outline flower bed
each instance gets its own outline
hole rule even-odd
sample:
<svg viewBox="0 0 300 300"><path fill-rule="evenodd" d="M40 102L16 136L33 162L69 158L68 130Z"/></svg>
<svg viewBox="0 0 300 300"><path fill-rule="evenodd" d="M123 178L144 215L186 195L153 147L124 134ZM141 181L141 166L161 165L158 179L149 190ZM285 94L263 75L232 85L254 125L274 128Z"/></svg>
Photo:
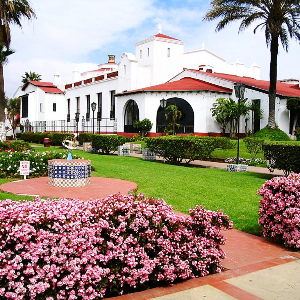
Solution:
<svg viewBox="0 0 300 300"><path fill-rule="evenodd" d="M260 158L251 159L247 159L239 157L239 163L244 164L251 166L256 166L265 165L267 161ZM225 159L225 163L236 163L237 159L236 157L232 157L234 158L229 158Z"/></svg>
<svg viewBox="0 0 300 300"><path fill-rule="evenodd" d="M67 158L67 152L65 151L60 152L52 151L46 151L41 153L29 150L21 152L9 150L4 152L0 153L0 177L5 178L20 177L19 169L20 165L20 161L30 161L30 169L31 171L30 176L33 177L43 176L47 176L48 172L48 160L52 159ZM77 155L73 155L74 159Z"/></svg>
<svg viewBox="0 0 300 300"><path fill-rule="evenodd" d="M259 216L260 214L259 223L262 227L264 236L280 240L288 247L300 249L300 174L294 174L294 173L286 177L276 177L266 182L258 192L262 197L260 203Z"/></svg>
<svg viewBox="0 0 300 300"><path fill-rule="evenodd" d="M0 142L0 152L9 151L19 151L32 150L32 147L28 144L30 143L18 141L3 141L5 142Z"/></svg>
<svg viewBox="0 0 300 300"><path fill-rule="evenodd" d="M137 289L149 287L158 282L170 283L176 280L202 276L221 271L221 260L226 255L220 247L225 242L220 232L221 228L231 228L232 224L222 212L212 212L198 206L190 212L190 217L179 217L174 214L171 207L161 200L130 195L114 195L104 199L85 202L78 200L47 200L37 199L32 202L15 202L8 200L0 202L0 299L35 299L41 297L45 299L99 299L105 296L120 294Z"/></svg>

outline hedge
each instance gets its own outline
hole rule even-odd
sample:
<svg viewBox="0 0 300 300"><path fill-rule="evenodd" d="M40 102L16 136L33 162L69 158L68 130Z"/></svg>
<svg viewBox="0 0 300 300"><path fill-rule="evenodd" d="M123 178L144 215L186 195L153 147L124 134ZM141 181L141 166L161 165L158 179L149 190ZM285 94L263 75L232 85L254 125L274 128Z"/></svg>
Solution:
<svg viewBox="0 0 300 300"><path fill-rule="evenodd" d="M102 154L110 154L110 152L113 152L117 150L118 146L122 145L126 142L126 138L124 136L118 135L92 135L92 145L93 149L97 152L99 152Z"/></svg>
<svg viewBox="0 0 300 300"><path fill-rule="evenodd" d="M91 142L92 140L92 135L94 134L90 133L80 133L78 136L77 140L81 146L84 142Z"/></svg>
<svg viewBox="0 0 300 300"><path fill-rule="evenodd" d="M71 141L74 137L74 133L60 133L40 132L24 132L26 133L21 133L20 138L25 141L27 142L34 143L43 144L44 140L44 138L49 138L50 140L50 144L52 145L61 146L64 139L71 139Z"/></svg>
<svg viewBox="0 0 300 300"><path fill-rule="evenodd" d="M34 143L42 144L44 142L44 138L48 137L49 133L49 132L30 132L24 132L26 133L21 133L20 138L25 141L27 142Z"/></svg>
<svg viewBox="0 0 300 300"><path fill-rule="evenodd" d="M63 141L66 139L71 140L75 139L74 138L74 134L72 133L51 133L47 136L50 138L50 144L52 145L61 146Z"/></svg>
<svg viewBox="0 0 300 300"><path fill-rule="evenodd" d="M225 138L210 137L188 136L166 136L160 137L149 138L145 141L148 149L157 155L164 158L168 162L172 164L180 164L184 159L187 164L196 159L207 159L216 148L224 147L225 148L231 146L231 142L227 143L229 139Z"/></svg>
<svg viewBox="0 0 300 300"><path fill-rule="evenodd" d="M265 142L263 146L264 157L268 160L268 167L270 171L276 168L284 171L284 174L287 176L290 172L300 173L300 159L299 161L300 153L300 142Z"/></svg>

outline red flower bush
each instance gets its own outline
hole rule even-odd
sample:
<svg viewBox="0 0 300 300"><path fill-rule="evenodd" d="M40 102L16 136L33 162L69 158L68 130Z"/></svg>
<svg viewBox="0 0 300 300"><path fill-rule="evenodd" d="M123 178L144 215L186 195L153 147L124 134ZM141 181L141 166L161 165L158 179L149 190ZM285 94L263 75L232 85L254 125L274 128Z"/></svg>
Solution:
<svg viewBox="0 0 300 300"><path fill-rule="evenodd" d="M260 203L259 216L260 214L259 223L262 227L264 236L280 240L288 247L300 249L300 174L291 173L288 177L276 177L266 182L258 192L262 197Z"/></svg>
<svg viewBox="0 0 300 300"><path fill-rule="evenodd" d="M188 217L180 217L175 215L170 207L162 200L149 199L142 196L114 195L104 199L85 202L78 200L47 200L37 199L32 202L15 202L10 200L2 201L0 207L0 299L35 299L41 297L48 300L55 299L99 299L105 296L119 294L139 288L148 287L159 281L169 283L179 279L191 278L221 271L221 260L225 255L220 246L225 242L220 232L221 228L231 228L232 224L222 212L209 211L197 206Z"/></svg>

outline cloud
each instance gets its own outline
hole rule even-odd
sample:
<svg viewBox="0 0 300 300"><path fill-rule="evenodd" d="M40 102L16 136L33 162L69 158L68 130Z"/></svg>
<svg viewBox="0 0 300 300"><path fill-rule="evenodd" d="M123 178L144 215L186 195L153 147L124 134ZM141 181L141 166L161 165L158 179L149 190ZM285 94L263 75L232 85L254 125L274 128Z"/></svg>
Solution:
<svg viewBox="0 0 300 300"><path fill-rule="evenodd" d="M11 48L17 52L9 58L9 64L5 67L6 91L7 96L10 98L20 83L21 77L27 71L33 71L42 75L43 80L47 81L51 81L54 73L57 71L62 72L63 80L68 81L75 63L89 62L91 54L96 59L95 52L99 52L104 51L108 54L105 49L109 44L117 43L119 39L122 39L125 32L133 28L139 27L147 18L151 17L152 12L151 8L152 0L127 0L126 2L122 0L112 0L108 1L90 0L86 2L75 0L66 0L62 1L58 0L46 1L32 0L31 4L35 11L38 18L30 22L24 21L22 30L15 26L11 26L12 38ZM63 73L69 73L65 76Z"/></svg>
<svg viewBox="0 0 300 300"><path fill-rule="evenodd" d="M157 33L157 24L161 22L163 33L185 41L185 51L201 49L202 42L205 42L206 49L225 59L229 63L233 63L237 58L247 66L255 62L261 66L261 78L268 79L269 72L269 50L266 46L263 32L258 31L255 35L251 29L238 33L238 22L217 33L215 32L216 22L207 22L201 21L209 8L209 1L205 0L159 0L109 0L91 0L87 1L69 0L55 0L49 1L31 0L32 5L36 12L37 18L32 22L22 21L23 30L12 25L12 43L11 47L17 52L9 57L9 62L5 69L5 86L7 96L11 97L21 82L21 78L26 71L33 71L41 74L44 81L53 81L53 75L56 71L60 72L64 82L69 82L76 64L81 63L106 63L108 54L115 54L118 59L123 52L135 52L134 43ZM292 40L289 52L285 53L281 48L278 60L278 78L300 77L298 69L299 63L299 44Z"/></svg>

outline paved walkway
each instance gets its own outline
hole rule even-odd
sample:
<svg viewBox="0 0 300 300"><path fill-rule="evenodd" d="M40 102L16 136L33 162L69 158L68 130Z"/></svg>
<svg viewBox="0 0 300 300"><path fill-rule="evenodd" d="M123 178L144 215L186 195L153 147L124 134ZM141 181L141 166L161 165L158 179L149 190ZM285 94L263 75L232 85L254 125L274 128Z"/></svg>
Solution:
<svg viewBox="0 0 300 300"><path fill-rule="evenodd" d="M212 300L234 299L247 300L265 299L270 300L295 300L300 299L300 252L287 251L283 246L274 243L266 239L235 230L224 231L227 242L223 248L227 255L223 263L224 270L222 273L189 280L180 283L116 297L109 299L116 300L195 300L201 299ZM92 198L101 198L113 192L125 193L136 187L135 183L119 180L109 183L111 179L93 177L91 186L84 188L54 188L47 186L47 178L42 178L16 182L12 189L7 190L7 184L1 185L0 189L12 192L33 195L44 195L36 190L45 192L44 196L74 198L85 200ZM211 162L196 161L191 163L199 166L226 169L226 164ZM270 174L269 169L263 168L249 167L248 171L265 174ZM275 170L274 175L284 175L281 171Z"/></svg>
<svg viewBox="0 0 300 300"><path fill-rule="evenodd" d="M209 168L215 168L222 169L226 170L227 168L228 163L224 163L209 161L195 160L190 163L190 165ZM247 171L260 174L265 174L275 176L284 176L284 172L281 170L276 169L272 172L270 172L267 168L263 167L261 167L247 166ZM131 153L130 156L141 158L142 156L141 154L135 153ZM162 161L163 161L163 159L158 157L156 157L157 160Z"/></svg>
<svg viewBox="0 0 300 300"><path fill-rule="evenodd" d="M97 177L91 177L91 184L83 187L57 187L48 185L48 177L41 177L39 178L35 178L24 180L14 181L3 184L0 186L0 190L11 193L21 195L36 196L66 198L86 200L93 199L99 199L104 198L112 194L118 193L125 194L137 188L137 184L133 182L118 179Z"/></svg>

